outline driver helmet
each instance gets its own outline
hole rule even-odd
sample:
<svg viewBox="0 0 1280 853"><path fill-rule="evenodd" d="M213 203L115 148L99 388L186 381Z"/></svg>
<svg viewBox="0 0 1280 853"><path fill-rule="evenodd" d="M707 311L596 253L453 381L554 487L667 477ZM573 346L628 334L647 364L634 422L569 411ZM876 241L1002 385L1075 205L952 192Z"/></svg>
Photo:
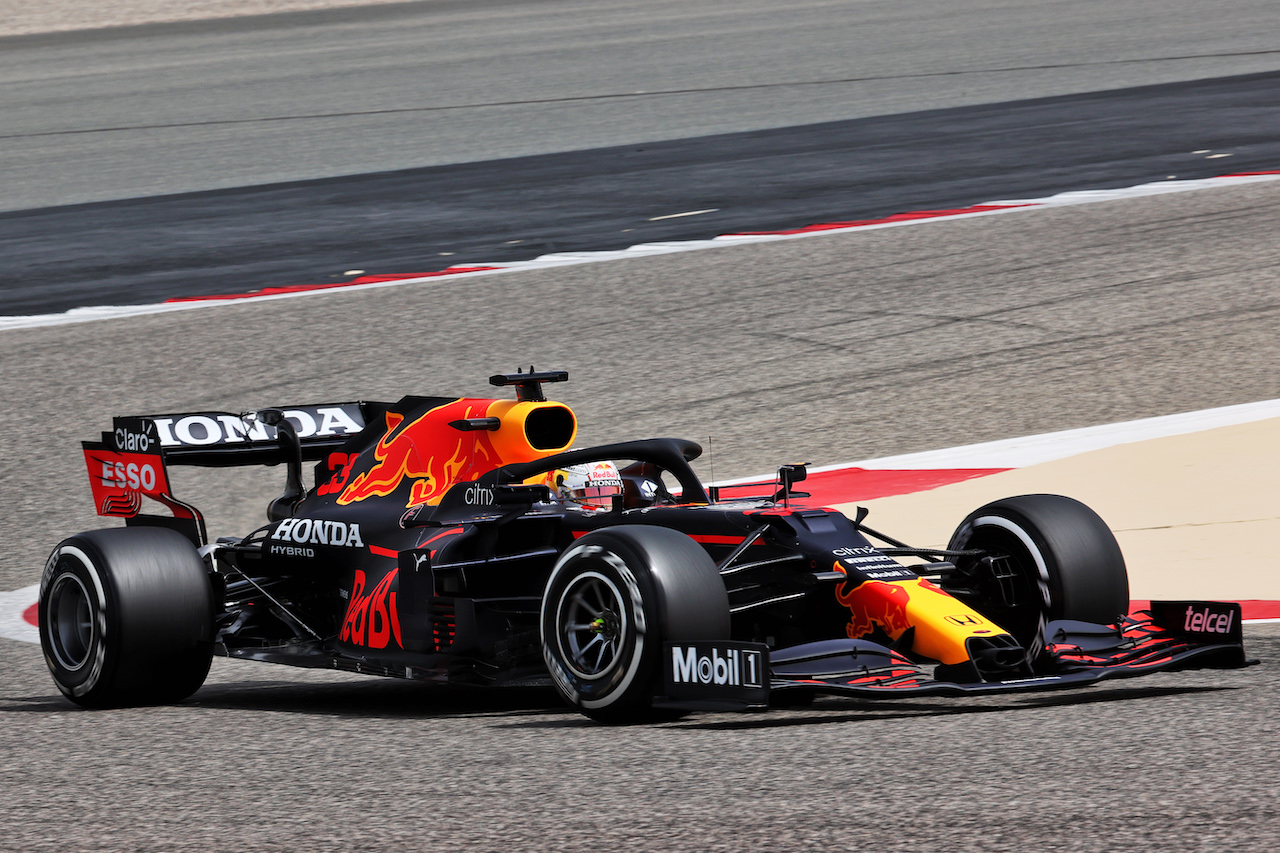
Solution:
<svg viewBox="0 0 1280 853"><path fill-rule="evenodd" d="M562 501L593 511L609 510L613 509L613 495L623 495L623 482L617 467L611 462L603 461L570 466L550 472L547 476L547 484Z"/></svg>

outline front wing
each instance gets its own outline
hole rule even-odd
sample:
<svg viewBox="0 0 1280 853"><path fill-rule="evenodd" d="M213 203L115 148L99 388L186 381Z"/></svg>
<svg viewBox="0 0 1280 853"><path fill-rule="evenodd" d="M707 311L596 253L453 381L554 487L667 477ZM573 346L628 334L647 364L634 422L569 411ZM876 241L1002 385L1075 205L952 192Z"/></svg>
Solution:
<svg viewBox="0 0 1280 853"><path fill-rule="evenodd" d="M1244 657L1239 605L1229 602L1152 602L1151 609L1127 616L1112 625L1063 620L1049 623L1045 631L1046 647L1026 676L966 683L935 680L929 669L893 649L863 640L832 640L767 651L768 680L748 693L739 685L716 684L716 667L702 668L710 678L674 683L672 665L666 667L666 694L654 702L658 706L697 709L745 710L767 706L770 694L805 692L871 698L982 694L1080 687L1107 679L1128 678L1159 671L1208 668L1237 668L1257 663ZM755 644L721 643L720 651L700 649L707 657L737 655L763 648ZM688 652L679 643L667 645L667 657L677 661Z"/></svg>

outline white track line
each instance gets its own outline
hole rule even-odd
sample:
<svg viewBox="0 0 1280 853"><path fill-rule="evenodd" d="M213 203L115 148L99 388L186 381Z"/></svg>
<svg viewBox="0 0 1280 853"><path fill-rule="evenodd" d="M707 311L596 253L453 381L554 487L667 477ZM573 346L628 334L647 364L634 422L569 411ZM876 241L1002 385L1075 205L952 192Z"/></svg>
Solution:
<svg viewBox="0 0 1280 853"><path fill-rule="evenodd" d="M998 209L955 213L914 219L901 219L790 233L732 234L705 240L639 244L624 250L549 254L528 261L467 265L491 268L446 274L449 279L506 273L716 248L732 245L790 240L856 231L907 226L1055 207L1142 197L1280 180L1278 172L1252 175L1230 175L1200 180L1168 181L1107 190L1067 192L1044 198L991 202L974 207L994 206ZM0 317L0 330L53 326L262 301L309 296L336 291L362 290L432 282L443 276L438 273L428 277L418 277L243 298L127 306L102 306L79 308L56 314Z"/></svg>

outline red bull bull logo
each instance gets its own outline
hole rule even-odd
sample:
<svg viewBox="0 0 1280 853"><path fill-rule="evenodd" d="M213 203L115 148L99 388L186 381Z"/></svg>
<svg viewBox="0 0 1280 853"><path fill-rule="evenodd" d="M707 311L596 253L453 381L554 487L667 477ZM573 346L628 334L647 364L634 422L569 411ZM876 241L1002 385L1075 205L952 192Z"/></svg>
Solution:
<svg viewBox="0 0 1280 853"><path fill-rule="evenodd" d="M837 600L851 611L851 618L846 628L848 637L857 639L870 635L878 624L891 638L896 639L911 626L907 611L910 595L907 589L892 583L867 580L845 593L842 587L837 589Z"/></svg>
<svg viewBox="0 0 1280 853"><path fill-rule="evenodd" d="M339 467L339 459L331 458L332 482L323 486L331 493L338 492L337 503L343 506L370 498L390 496L409 483L406 507L437 502L454 483L472 480L504 464L524 462L568 448L576 434L576 419L568 408L559 403L477 399L460 399L431 409L409 420L413 413L386 413L386 432L375 446ZM492 421L491 425L454 428L459 421Z"/></svg>
<svg viewBox="0 0 1280 853"><path fill-rule="evenodd" d="M343 505L392 494L408 480L411 484L406 507L439 500L448 487L470 472L483 473L501 464L489 433L481 430L462 432L450 428L447 424L456 420L484 417L494 400L460 400L430 410L405 424L405 415L387 412L387 431L373 450L374 464L353 478L336 500Z"/></svg>

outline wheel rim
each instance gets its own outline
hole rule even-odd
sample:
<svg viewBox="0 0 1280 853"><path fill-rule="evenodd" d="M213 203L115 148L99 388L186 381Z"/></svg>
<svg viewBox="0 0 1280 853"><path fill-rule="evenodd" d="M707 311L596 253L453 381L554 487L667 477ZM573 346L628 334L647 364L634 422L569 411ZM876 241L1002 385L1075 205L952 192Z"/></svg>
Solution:
<svg viewBox="0 0 1280 853"><path fill-rule="evenodd" d="M83 581L76 574L65 572L55 579L50 588L47 611L49 623L48 632L51 648L60 666L69 671L78 671L88 662L95 638L96 626L91 597Z"/></svg>
<svg viewBox="0 0 1280 853"><path fill-rule="evenodd" d="M1047 580L1041 578L1038 561L1020 538L1007 528L988 525L974 526L970 537L956 547L986 551L990 554L1004 556L1011 561L1016 572L1015 591L1018 601L1016 606L1008 607L993 599L972 605L982 614L1010 633L1025 646L1034 642L1050 604L1043 599L1048 590Z"/></svg>
<svg viewBox="0 0 1280 853"><path fill-rule="evenodd" d="M618 664L629 625L625 600L617 585L603 574L592 571L577 576L567 585L558 602L556 616L556 630L561 659L575 677L588 681L595 681L608 675Z"/></svg>

